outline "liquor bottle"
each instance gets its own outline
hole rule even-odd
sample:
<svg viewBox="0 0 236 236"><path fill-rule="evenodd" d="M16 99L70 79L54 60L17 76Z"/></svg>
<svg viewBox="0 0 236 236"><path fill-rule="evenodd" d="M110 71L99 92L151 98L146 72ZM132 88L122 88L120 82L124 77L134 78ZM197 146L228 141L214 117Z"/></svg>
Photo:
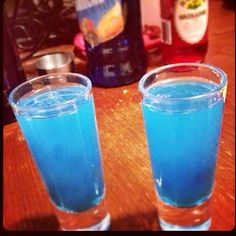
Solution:
<svg viewBox="0 0 236 236"><path fill-rule="evenodd" d="M209 14L208 0L160 0L161 16L162 41L161 46L164 62L168 64L182 62L200 62L204 61L205 56L207 52L208 42L208 37L207 33L208 29L208 12Z"/></svg>
<svg viewBox="0 0 236 236"><path fill-rule="evenodd" d="M86 54L88 63L87 62L88 73L93 85L105 87L115 87L131 83L139 80L146 71L147 64L145 51L142 36L141 15L140 4L139 0L76 0L76 8L79 24L85 43Z"/></svg>
<svg viewBox="0 0 236 236"><path fill-rule="evenodd" d="M4 35L3 40L4 57L3 62L4 66L3 75L4 84L3 97L4 110L3 115L3 120L4 124L8 124L16 120L11 107L8 102L8 97L10 93L16 86L25 81L25 76L24 72L18 52L16 46L14 42L12 33L10 29L8 19L5 12L4 13L4 24L3 33Z"/></svg>

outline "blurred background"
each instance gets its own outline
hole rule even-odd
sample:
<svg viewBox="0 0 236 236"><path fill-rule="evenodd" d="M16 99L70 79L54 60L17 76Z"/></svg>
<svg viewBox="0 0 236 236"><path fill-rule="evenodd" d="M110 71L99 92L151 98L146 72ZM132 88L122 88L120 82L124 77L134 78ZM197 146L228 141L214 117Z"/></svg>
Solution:
<svg viewBox="0 0 236 236"><path fill-rule="evenodd" d="M19 50L21 59L27 59L40 49L46 47L63 43L72 43L75 35L79 30L73 0L34 0L30 1L26 0L6 0L4 8L7 16L8 17L9 27L18 49Z"/></svg>

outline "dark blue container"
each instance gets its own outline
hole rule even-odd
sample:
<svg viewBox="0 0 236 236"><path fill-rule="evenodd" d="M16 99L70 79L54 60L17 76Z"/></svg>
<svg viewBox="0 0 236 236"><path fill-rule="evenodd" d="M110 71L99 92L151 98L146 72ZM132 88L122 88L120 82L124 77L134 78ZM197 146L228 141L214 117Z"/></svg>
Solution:
<svg viewBox="0 0 236 236"><path fill-rule="evenodd" d="M141 30L141 19L140 4L139 0L96 0L92 1L84 0L76 0L76 6L77 14L81 31L85 40L86 52L88 60L88 70L89 76L92 81L93 85L105 87L114 87L132 83L139 80L146 71L147 64Z"/></svg>

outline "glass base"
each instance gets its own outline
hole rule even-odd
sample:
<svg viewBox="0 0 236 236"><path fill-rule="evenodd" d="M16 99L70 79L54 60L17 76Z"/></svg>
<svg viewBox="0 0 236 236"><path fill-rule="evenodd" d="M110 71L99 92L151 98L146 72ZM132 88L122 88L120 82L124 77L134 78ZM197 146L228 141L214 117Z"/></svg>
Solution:
<svg viewBox="0 0 236 236"><path fill-rule="evenodd" d="M211 225L210 204L210 199L209 199L202 203L193 207L176 207L165 203L158 198L158 212L161 229L165 231L204 231L209 230L209 229Z"/></svg>
<svg viewBox="0 0 236 236"><path fill-rule="evenodd" d="M60 209L56 209L56 214L60 224L60 230L65 231L106 231L109 229L110 225L110 215L107 211L106 205L103 199L97 206L96 206L83 212L71 212L61 211Z"/></svg>
<svg viewBox="0 0 236 236"><path fill-rule="evenodd" d="M71 229L67 229L61 228L62 231L108 231L108 230L110 226L110 214L107 214L100 222L94 225L90 226L87 228Z"/></svg>
<svg viewBox="0 0 236 236"><path fill-rule="evenodd" d="M211 225L211 217L210 219L203 223L199 225L187 226L181 226L177 225L169 224L166 222L160 219L160 225L162 229L162 230L167 231L205 231L209 230L209 229Z"/></svg>

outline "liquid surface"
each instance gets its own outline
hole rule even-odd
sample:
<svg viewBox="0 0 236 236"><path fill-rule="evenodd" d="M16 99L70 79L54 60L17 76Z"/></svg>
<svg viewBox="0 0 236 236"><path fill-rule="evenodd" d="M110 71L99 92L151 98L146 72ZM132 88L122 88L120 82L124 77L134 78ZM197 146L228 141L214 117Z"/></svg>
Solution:
<svg viewBox="0 0 236 236"><path fill-rule="evenodd" d="M48 91L39 93L29 97L24 98L18 101L18 106L37 108L38 111L29 111L17 114L17 119L22 129L34 159L42 176L51 198L54 204L61 209L67 211L83 211L97 205L102 199L104 195L104 187L100 156L100 151L92 95L87 98L83 97L77 100L77 102L66 107L61 105L75 97L75 94L79 94L83 91L84 87L69 87L67 88L55 89ZM58 103L60 109L54 109ZM51 108L51 110L45 109L46 108Z"/></svg>
<svg viewBox="0 0 236 236"><path fill-rule="evenodd" d="M162 104L154 102L149 99L144 99L142 106L151 161L156 190L160 198L165 202L174 206L181 207L188 207L197 205L209 198L213 188L214 176L219 138L222 119L223 106L224 102L222 98L213 95L205 98L198 99L197 102L192 101L175 103L171 105L165 104L164 99ZM170 98L196 96L214 90L216 85L208 83L198 82L189 82L179 81L176 83L169 83L150 87L148 92L156 96L165 96Z"/></svg>
<svg viewBox="0 0 236 236"><path fill-rule="evenodd" d="M211 91L216 89L217 87L215 84L206 82L206 80L197 78L200 81L195 81L193 76L193 80L190 80L187 82L179 80L175 81L177 79L171 79L166 83L160 83L153 86L148 89L148 92L154 95L167 97L170 98L188 98L192 97L199 96L209 93Z"/></svg>

